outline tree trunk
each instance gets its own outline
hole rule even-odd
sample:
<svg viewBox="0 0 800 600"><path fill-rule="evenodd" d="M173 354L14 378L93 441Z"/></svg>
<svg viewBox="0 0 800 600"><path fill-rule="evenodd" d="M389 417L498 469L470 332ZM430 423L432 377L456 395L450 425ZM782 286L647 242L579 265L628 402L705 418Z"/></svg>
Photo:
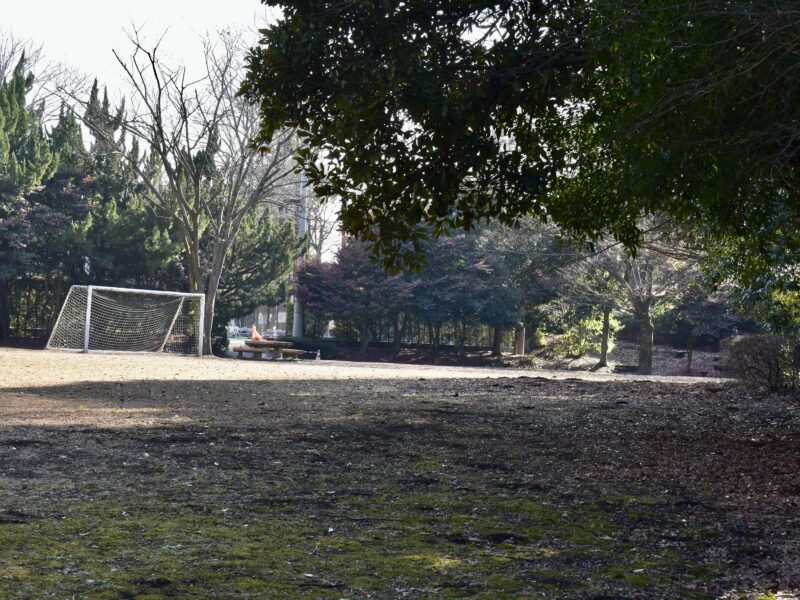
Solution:
<svg viewBox="0 0 800 600"><path fill-rule="evenodd" d="M638 373L648 375L652 373L652 363L653 347L654 329L650 315L649 305L645 304L641 304L635 308L635 314L640 326L639 361L638 366Z"/></svg>
<svg viewBox="0 0 800 600"><path fill-rule="evenodd" d="M599 368L607 366L607 357L609 344L610 322L610 309L603 309L603 321L601 337L600 357L596 366Z"/></svg>
<svg viewBox="0 0 800 600"><path fill-rule="evenodd" d="M194 237L188 231L184 235L184 245L187 253L189 272L189 289L190 293L204 293L205 287L202 273L199 240Z"/></svg>
<svg viewBox="0 0 800 600"><path fill-rule="evenodd" d="M515 347L514 351L516 355L525 355L526 333L524 325L518 325L515 329Z"/></svg>
<svg viewBox="0 0 800 600"><path fill-rule="evenodd" d="M202 286L202 277L201 280L201 286L200 293L205 292L205 309L204 322L203 355L210 355L213 353L212 346L212 330L214 322L214 314L219 286L224 265L224 260L227 253L227 248L221 248L215 245L212 258L212 266L205 286Z"/></svg>
<svg viewBox="0 0 800 600"><path fill-rule="evenodd" d="M366 355L369 346L370 338L370 332L368 328L366 329L359 328L359 332L360 352L362 355Z"/></svg>
<svg viewBox="0 0 800 600"><path fill-rule="evenodd" d="M0 279L0 339L7 340L10 336L10 284L8 279Z"/></svg>
<svg viewBox="0 0 800 600"><path fill-rule="evenodd" d="M398 357L402 349L402 344L405 338L409 322L409 314L405 312L401 321L399 314L395 316L393 324L393 354Z"/></svg>
<svg viewBox="0 0 800 600"><path fill-rule="evenodd" d="M54 277L52 301L52 310L49 311L49 316L47 324L48 336L54 325L64 299L62 299L64 279L59 273Z"/></svg>
<svg viewBox="0 0 800 600"><path fill-rule="evenodd" d="M467 324L464 320L461 323L456 325L456 356L460 359L465 353L465 349L467 333Z"/></svg>
<svg viewBox="0 0 800 600"><path fill-rule="evenodd" d="M400 316L398 312L393 316L392 323L392 327L393 331L392 336L392 351L395 356L399 354L402 342L401 335Z"/></svg>
<svg viewBox="0 0 800 600"><path fill-rule="evenodd" d="M688 334L687 345L687 369L686 367L687 374L691 374L692 369L693 351L693 333L691 329Z"/></svg>
<svg viewBox="0 0 800 600"><path fill-rule="evenodd" d="M434 355L439 353L440 344L441 324L437 324L434 328L434 332L432 348L432 352Z"/></svg>
<svg viewBox="0 0 800 600"><path fill-rule="evenodd" d="M493 334L493 338L491 356L497 357L501 356L502 352L501 346L504 330L500 327L494 327Z"/></svg>

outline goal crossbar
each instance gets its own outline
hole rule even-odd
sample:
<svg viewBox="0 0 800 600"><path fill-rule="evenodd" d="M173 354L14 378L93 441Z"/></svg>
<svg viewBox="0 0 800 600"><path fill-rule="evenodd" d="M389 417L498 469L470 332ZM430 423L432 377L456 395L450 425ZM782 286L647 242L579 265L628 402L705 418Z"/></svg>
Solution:
<svg viewBox="0 0 800 600"><path fill-rule="evenodd" d="M98 286L90 285L86 288L95 291L105 291L125 293L134 293L145 294L155 296L189 297L194 297L204 299L206 294L200 293L187 293L166 291L154 290L148 290L129 288L125 288L105 286Z"/></svg>
<svg viewBox="0 0 800 600"><path fill-rule="evenodd" d="M71 287L58 315L46 347L52 349L111 352L168 352L194 353L202 357L204 335L205 295L201 293L189 293L104 286L76 286Z"/></svg>

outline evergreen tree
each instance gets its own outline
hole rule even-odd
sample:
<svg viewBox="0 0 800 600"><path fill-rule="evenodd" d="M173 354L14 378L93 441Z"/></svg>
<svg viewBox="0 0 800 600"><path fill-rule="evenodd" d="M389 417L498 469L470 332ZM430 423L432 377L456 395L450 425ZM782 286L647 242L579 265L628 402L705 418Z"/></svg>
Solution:
<svg viewBox="0 0 800 600"><path fill-rule="evenodd" d="M135 138L128 145L122 127L124 111L124 102L112 110L106 89L101 93L97 79L93 84L83 118L91 123L92 141L88 154L91 177L98 199L93 216L93 225L89 233L90 249L87 259L88 280L107 285L176 290L186 288L186 270L178 256L178 246L172 221L167 216L157 213L143 198L144 182L138 180L136 170L148 174L154 181L158 176L158 170L153 168L152 157L142 154Z"/></svg>
<svg viewBox="0 0 800 600"><path fill-rule="evenodd" d="M251 313L260 305L276 305L286 297L286 287L296 253L295 231L291 221L276 223L270 220L268 212L259 217L257 210L253 210L242 223L242 229L233 246L221 280L219 296L215 308L214 328L212 332L215 352L220 353L227 345L226 325L231 320Z"/></svg>
<svg viewBox="0 0 800 600"><path fill-rule="evenodd" d="M0 339L5 339L9 336L11 325L11 292L14 281L23 275L34 263L37 231L36 224L48 218L47 212L28 200L27 195L50 177L56 169L58 163L56 154L52 151L43 131L42 122L42 108L31 108L26 105L26 95L33 85L33 74L25 72L25 59L24 54L9 79L0 83Z"/></svg>
<svg viewBox="0 0 800 600"><path fill-rule="evenodd" d="M59 157L58 167L51 177L27 196L29 202L37 208L37 218L34 224L36 233L31 249L34 255L34 259L20 287L28 293L31 302L38 306L37 314L45 315L44 322L32 324L36 326L51 325L71 283L78 281L85 275L84 269L88 248L87 236L92 223L91 214L96 196L89 172L88 156L84 148L79 124L71 110L62 105L57 123L50 132L49 141L53 153Z"/></svg>

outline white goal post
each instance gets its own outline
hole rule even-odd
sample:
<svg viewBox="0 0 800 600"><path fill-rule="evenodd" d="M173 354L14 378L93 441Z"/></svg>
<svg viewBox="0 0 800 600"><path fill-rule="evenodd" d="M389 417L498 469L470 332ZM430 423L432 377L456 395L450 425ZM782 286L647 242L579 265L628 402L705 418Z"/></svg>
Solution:
<svg viewBox="0 0 800 600"><path fill-rule="evenodd" d="M56 321L46 347L50 349L111 352L167 352L203 355L205 295L200 293L187 293L100 286L87 286L73 285L69 291Z"/></svg>

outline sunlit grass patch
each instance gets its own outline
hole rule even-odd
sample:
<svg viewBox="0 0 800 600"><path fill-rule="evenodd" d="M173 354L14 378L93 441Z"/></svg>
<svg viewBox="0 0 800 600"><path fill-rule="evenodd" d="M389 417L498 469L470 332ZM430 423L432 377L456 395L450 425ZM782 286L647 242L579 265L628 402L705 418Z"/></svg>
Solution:
<svg viewBox="0 0 800 600"><path fill-rule="evenodd" d="M624 534L620 524L604 519L602 514L571 511L534 498L512 498L490 494L465 499L447 490L363 502L351 512L356 520L349 524L328 513L323 519L282 514L267 506L235 518L220 514L201 514L171 505L149 506L93 501L69 507L62 519L41 518L0 528L1 575L18 597L57 594L106 594L110 597L141 597L156 588L161 595L189 595L208 588L258 597L259 593L285 593L297 597L326 597L329 590L347 590L351 593L378 593L388 587L418 595L496 597L547 590L556 595L578 594L586 587L580 561L590 558L597 565L591 577L612 580L616 586L640 588L667 584L658 578L659 564L625 552L613 539Z"/></svg>

